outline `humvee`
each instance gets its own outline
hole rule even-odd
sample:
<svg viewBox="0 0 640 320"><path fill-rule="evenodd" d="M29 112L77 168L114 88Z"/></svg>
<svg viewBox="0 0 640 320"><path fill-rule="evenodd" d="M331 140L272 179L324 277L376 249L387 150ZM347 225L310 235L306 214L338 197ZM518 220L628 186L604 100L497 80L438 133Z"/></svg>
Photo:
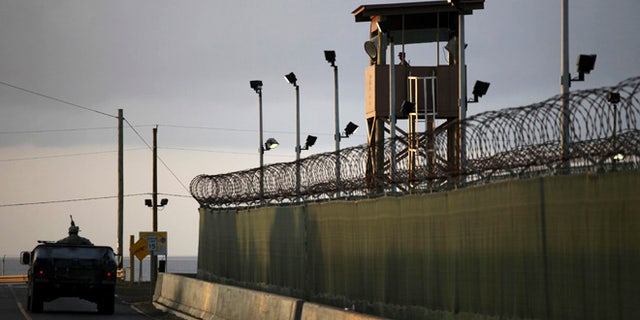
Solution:
<svg viewBox="0 0 640 320"><path fill-rule="evenodd" d="M61 297L77 297L97 304L98 312L104 314L114 314L116 276L117 266L112 247L87 245L73 245L49 242L39 244L30 252L21 252L21 264L29 264L28 280L27 309L35 313L39 313L43 311L44 302L49 302Z"/></svg>

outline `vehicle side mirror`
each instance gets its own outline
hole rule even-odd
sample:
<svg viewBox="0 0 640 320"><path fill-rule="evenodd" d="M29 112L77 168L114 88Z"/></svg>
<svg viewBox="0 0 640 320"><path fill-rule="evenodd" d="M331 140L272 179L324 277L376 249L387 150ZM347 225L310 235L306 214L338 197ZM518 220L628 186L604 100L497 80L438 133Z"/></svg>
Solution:
<svg viewBox="0 0 640 320"><path fill-rule="evenodd" d="M20 256L21 258L20 263L23 265L29 265L31 260L31 253L27 251L23 251Z"/></svg>

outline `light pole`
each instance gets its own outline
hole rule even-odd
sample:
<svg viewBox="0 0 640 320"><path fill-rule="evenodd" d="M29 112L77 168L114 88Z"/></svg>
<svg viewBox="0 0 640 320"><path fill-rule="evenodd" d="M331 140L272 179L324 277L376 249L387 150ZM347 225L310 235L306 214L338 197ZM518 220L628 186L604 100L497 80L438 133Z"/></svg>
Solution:
<svg viewBox="0 0 640 320"><path fill-rule="evenodd" d="M560 146L562 168L566 170L570 168L569 160L570 146L570 119L571 113L569 103L570 99L569 92L572 81L584 81L584 73L588 74L594 67L596 55L587 55L583 54L579 55L577 64L579 77L572 79L569 70L569 7L568 0L562 0L561 9L561 72L561 123Z"/></svg>
<svg viewBox="0 0 640 320"><path fill-rule="evenodd" d="M285 75L285 79L291 84L295 87L296 99L296 143L295 147L296 155L296 202L300 201L299 200L300 194L300 184L301 180L300 173L300 154L301 150L300 141L300 121L299 110L300 106L299 91L299 87L297 84L297 79L294 73L290 72L289 74Z"/></svg>
<svg viewBox="0 0 640 320"><path fill-rule="evenodd" d="M616 133L617 133L616 125L617 119L617 105L620 101L620 94L617 92L609 92L607 96L607 101L613 105L612 133L611 145L613 156L612 155L613 170L615 171L616 167L616 163L620 158L620 154L617 149Z"/></svg>
<svg viewBox="0 0 640 320"><path fill-rule="evenodd" d="M260 204L264 204L264 152L275 148L280 144L273 138L268 138L266 144L263 140L263 125L262 90L263 84L261 80L251 80L250 83L250 87L258 94L259 104L259 154L260 186L259 192Z"/></svg>
<svg viewBox="0 0 640 320"><path fill-rule="evenodd" d="M341 169L340 146L341 136L340 132L339 115L339 100L338 77L338 68L335 63L336 57L335 51L331 51L325 50L324 52L325 58L330 64L333 68L334 78L334 106L335 128L335 142L336 164L335 170L336 180L336 196L339 197L341 190L341 180L340 173Z"/></svg>
<svg viewBox="0 0 640 320"><path fill-rule="evenodd" d="M251 87L258 94L259 106L259 156L260 184L259 192L260 204L263 204L264 200L264 177L263 160L264 156L263 137L263 125L262 102L262 89L263 83L259 80L253 80L249 82Z"/></svg>
<svg viewBox="0 0 640 320"><path fill-rule="evenodd" d="M466 138L463 124L467 114L467 83L466 78L465 45L465 9L462 2L459 0L447 0L451 5L458 10L458 23L457 46L457 58L454 63L457 63L458 67L458 118L459 122L458 129L459 134L458 139L459 144L458 165L458 169L461 173L465 166L466 158ZM464 181L465 177L462 177L462 181Z"/></svg>

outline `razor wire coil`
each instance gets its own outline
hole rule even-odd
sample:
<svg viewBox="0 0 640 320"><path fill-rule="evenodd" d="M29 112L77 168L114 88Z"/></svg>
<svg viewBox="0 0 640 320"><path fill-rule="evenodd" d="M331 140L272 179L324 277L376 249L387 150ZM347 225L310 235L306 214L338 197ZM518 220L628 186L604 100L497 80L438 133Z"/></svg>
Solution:
<svg viewBox="0 0 640 320"><path fill-rule="evenodd" d="M640 76L622 81L616 86L570 92L567 96L570 119L566 154L561 153L562 101L564 96L558 95L544 101L526 106L486 112L474 115L462 121L450 121L437 128L434 133L434 149L420 148L410 163L405 141L397 137L395 141L387 139L384 146L384 159L388 164L392 153L390 148L395 147L396 167L394 179L389 178L390 167L386 166L383 176L374 176L367 171L368 159L372 146L365 144L340 150L340 183L336 179L337 156L335 152L316 154L300 160L300 193L296 189L296 161L263 166L264 194L260 195L260 168L215 175L199 175L191 181L190 189L192 196L205 208L234 208L272 204L282 204L343 198L376 196L390 192L430 192L446 190L459 186L510 178L529 177L552 174L569 174L593 170L603 171L637 169L640 162L640 101L637 96L640 89ZM465 157L458 170L451 170L450 148L447 133L456 126L461 126L465 140ZM611 92L620 93L620 102L613 105L606 97ZM422 147L427 139L424 132L416 136ZM624 155L624 159L616 159L616 155ZM372 190L372 183L380 187Z"/></svg>

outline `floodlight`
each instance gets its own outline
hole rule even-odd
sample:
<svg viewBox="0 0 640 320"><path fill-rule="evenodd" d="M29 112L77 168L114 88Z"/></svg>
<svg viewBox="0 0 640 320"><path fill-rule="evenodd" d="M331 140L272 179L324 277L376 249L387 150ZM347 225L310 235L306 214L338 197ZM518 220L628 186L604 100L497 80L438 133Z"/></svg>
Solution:
<svg viewBox="0 0 640 320"><path fill-rule="evenodd" d="M265 144L265 150L270 150L274 149L279 146L279 142L277 140L273 138L268 138Z"/></svg>
<svg viewBox="0 0 640 320"><path fill-rule="evenodd" d="M373 41L369 40L364 43L364 49L368 56L373 60L375 60L377 56L377 47L375 43Z"/></svg>
<svg viewBox="0 0 640 320"><path fill-rule="evenodd" d="M150 207L154 206L153 205L152 199L145 199L145 206Z"/></svg>
<svg viewBox="0 0 640 320"><path fill-rule="evenodd" d="M473 92L472 92L474 96L481 97L486 94L491 83L480 81L479 80L475 82Z"/></svg>
<svg viewBox="0 0 640 320"><path fill-rule="evenodd" d="M335 51L333 51L325 50L324 53L325 59L333 66L335 65L336 57Z"/></svg>
<svg viewBox="0 0 640 320"><path fill-rule="evenodd" d="M609 92L607 96L607 101L613 104L616 104L620 102L620 94L616 92Z"/></svg>
<svg viewBox="0 0 640 320"><path fill-rule="evenodd" d="M616 153L613 157L612 156L613 160L615 160L619 161L624 160L625 156L623 153Z"/></svg>
<svg viewBox="0 0 640 320"><path fill-rule="evenodd" d="M262 88L263 84L261 80L251 80L250 82L250 86L254 91L255 89L256 93L260 93Z"/></svg>
<svg viewBox="0 0 640 320"><path fill-rule="evenodd" d="M308 148L314 145L317 139L317 137L316 136L308 135L306 138L306 140L304 148L301 149L306 150L308 150Z"/></svg>
<svg viewBox="0 0 640 320"><path fill-rule="evenodd" d="M358 130L359 126L353 123L354 122L349 122L345 128L345 137L348 137L353 134Z"/></svg>
<svg viewBox="0 0 640 320"><path fill-rule="evenodd" d="M414 103L410 101L404 100L401 107L401 112L406 116L407 116L415 110L415 105Z"/></svg>
<svg viewBox="0 0 640 320"><path fill-rule="evenodd" d="M476 81L474 85L473 91L472 93L474 97L473 100L469 100L468 102L478 102L478 98L484 96L487 92L490 85L490 83L481 81Z"/></svg>
<svg viewBox="0 0 640 320"><path fill-rule="evenodd" d="M597 55L593 54L594 55L588 55L580 54L578 58L577 64L578 70L579 73L588 74L593 70L595 63Z"/></svg>
<svg viewBox="0 0 640 320"><path fill-rule="evenodd" d="M294 73L292 72L286 75L285 74L285 79L291 84L295 86L297 86L297 79Z"/></svg>
<svg viewBox="0 0 640 320"><path fill-rule="evenodd" d="M161 207L167 205L168 203L168 199L166 198L162 198L164 199L161 199L160 205Z"/></svg>
<svg viewBox="0 0 640 320"><path fill-rule="evenodd" d="M597 54L596 56L595 54L589 55L582 54L578 56L577 65L578 77L577 79L573 79L571 80L578 81L584 81L584 74L588 74L593 70L595 63Z"/></svg>

